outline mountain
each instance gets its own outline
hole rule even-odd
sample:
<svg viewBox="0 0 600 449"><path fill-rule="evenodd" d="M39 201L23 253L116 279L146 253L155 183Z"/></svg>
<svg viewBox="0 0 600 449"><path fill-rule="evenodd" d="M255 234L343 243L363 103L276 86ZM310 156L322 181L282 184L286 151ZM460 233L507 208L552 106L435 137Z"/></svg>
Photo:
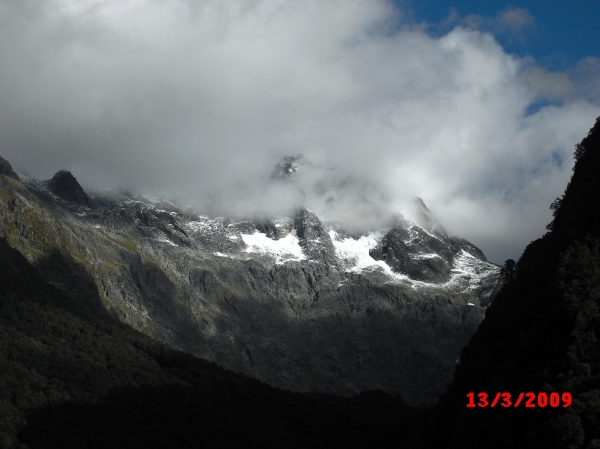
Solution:
<svg viewBox="0 0 600 449"><path fill-rule="evenodd" d="M508 260L502 271L502 286L472 338L463 349L452 382L435 407L423 410L406 406L399 398L378 390L346 398L320 393L293 394L168 347L132 328L137 311L126 316L107 273L127 269L147 311L145 333L156 336L161 329L171 347L181 335L167 325L186 324L188 310L169 281L182 262L171 252L162 253L167 261L150 261L166 248L202 255L193 260L213 269L188 276L190 285L203 284L218 295L214 307L227 317L246 316L238 298L228 294L221 284L238 285L218 270L220 264L242 259L253 268L264 266L306 273L309 263L334 273L333 263L355 287L367 286L377 293L386 284L398 289L424 285L429 289L451 286L459 273L452 268L447 282L416 280L394 270L386 261L403 268L400 243L405 232L424 232L440 241L463 245L454 257L480 260L466 242L444 236L442 228L430 229L399 220L381 236L345 234L304 209L291 218L233 223L222 219L201 217L125 193L108 196L90 195L91 208L59 197L46 182L4 175L13 172L8 163L2 163L0 210L3 234L0 240L0 447L27 449L59 447L245 447L568 448L592 449L600 446L600 180L600 117L586 138L576 148L574 174L563 196L553 203L554 218L548 233L528 246L516 264ZM502 392L511 393L512 406L503 407L504 397L492 408L493 397ZM418 276L449 276L432 264ZM478 294L486 301L488 291L480 281ZM482 408L481 391L489 394L489 404ZM175 238L186 232L190 247ZM236 263L234 275L249 276ZM515 408L520 392L529 394ZM322 310L310 304L303 313ZM339 250L340 241L355 252ZM107 256L122 257L111 265ZM474 393L473 407L469 407L469 393ZM412 241L406 247L419 254ZM291 282L284 288L301 288ZM267 306L255 301L257 310ZM434 301L428 307L442 307Z"/></svg>
<svg viewBox="0 0 600 449"><path fill-rule="evenodd" d="M600 291L600 117L588 134L576 147L574 173L563 195L551 205L555 218L548 226L549 233L529 244L514 268L507 264L503 286L486 314L486 318L463 351L451 386L441 397L434 414L429 420L419 439L418 447L471 448L600 448ZM528 395L519 407L479 407L467 408L468 394L474 392L477 405L480 391L489 394L491 404L497 393L509 392L514 404L521 393L532 393L529 408L525 407ZM555 398L553 405L543 398Z"/></svg>
<svg viewBox="0 0 600 449"><path fill-rule="evenodd" d="M43 275L4 239L0 237L0 449L104 448L148 449L157 448L349 448L395 448L413 436L422 418L422 413L405 405L400 399L380 391L364 392L351 398L315 393L300 394L281 390L168 347L116 320L91 296L81 295L71 296L45 280Z"/></svg>
<svg viewBox="0 0 600 449"><path fill-rule="evenodd" d="M6 160L4 158L0 157L0 174L9 177L18 181L20 181L20 178L12 168L11 164Z"/></svg>
<svg viewBox="0 0 600 449"><path fill-rule="evenodd" d="M84 297L95 307L108 311L114 318L170 346L289 391L334 393L349 396L365 390L381 389L401 396L411 404L432 404L448 385L461 350L478 326L499 285L499 267L487 262L482 252L467 241L449 235L421 200L416 200L422 214L418 224L398 215L383 229L350 232L338 223L325 223L307 207L299 207L292 214L235 221L221 217L202 216L163 200L151 200L126 192L86 193L71 173L61 170L50 181L0 176L0 235L42 273L46 280L73 298ZM275 170L272 182L287 182L275 173L294 174L302 161L299 157L285 159Z"/></svg>

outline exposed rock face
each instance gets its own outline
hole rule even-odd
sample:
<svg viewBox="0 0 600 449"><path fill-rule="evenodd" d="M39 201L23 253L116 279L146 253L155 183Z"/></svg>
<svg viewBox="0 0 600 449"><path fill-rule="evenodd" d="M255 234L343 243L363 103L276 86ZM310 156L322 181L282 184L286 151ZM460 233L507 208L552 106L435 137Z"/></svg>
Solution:
<svg viewBox="0 0 600 449"><path fill-rule="evenodd" d="M0 158L0 174L10 177L18 181L20 181L20 179L16 172L14 172L11 165L8 161L1 157Z"/></svg>
<svg viewBox="0 0 600 449"><path fill-rule="evenodd" d="M396 272L406 274L412 279L427 282L444 282L449 281L455 253L459 246L448 237L442 238L429 233L422 228L405 220L400 218L394 228L389 231L373 250L369 254L376 260L382 260Z"/></svg>
<svg viewBox="0 0 600 449"><path fill-rule="evenodd" d="M61 197L74 198L68 207L45 194L43 182L28 181L18 192L13 184L0 183L0 233L57 285L67 291L83 287L42 262L53 251L58 251L87 273L95 283L103 306L128 324L172 346L277 386L296 391L320 391L348 395L364 390L380 388L397 393L413 403L431 403L448 385L461 350L477 327L497 289L499 267L486 262L480 251L464 240L427 230L399 216L392 227L369 233L348 233L338 225L324 223L310 210L300 209L293 216L235 222L187 213L168 203L154 203L131 194L93 195L94 209L90 209L70 176L62 174L56 184L72 186Z"/></svg>
<svg viewBox="0 0 600 449"><path fill-rule="evenodd" d="M282 162L277 165L271 175L271 179L276 180L288 180L298 169L300 165L300 161L303 157L301 154L295 157L285 157Z"/></svg>
<svg viewBox="0 0 600 449"><path fill-rule="evenodd" d="M308 210L304 209L297 212L294 218L294 228L304 254L306 254L310 260L318 260L324 262L330 266L335 266L337 263L335 255L335 251L330 236L317 216Z"/></svg>
<svg viewBox="0 0 600 449"><path fill-rule="evenodd" d="M447 233L442 225L439 221L429 209L421 198L416 198L415 202L419 213L419 218L418 222L421 227L427 231L437 236L442 237L448 237Z"/></svg>
<svg viewBox="0 0 600 449"><path fill-rule="evenodd" d="M68 171L61 170L54 175L52 179L48 182L48 186L54 194L67 201L80 205L91 207L91 203L90 199L73 175Z"/></svg>

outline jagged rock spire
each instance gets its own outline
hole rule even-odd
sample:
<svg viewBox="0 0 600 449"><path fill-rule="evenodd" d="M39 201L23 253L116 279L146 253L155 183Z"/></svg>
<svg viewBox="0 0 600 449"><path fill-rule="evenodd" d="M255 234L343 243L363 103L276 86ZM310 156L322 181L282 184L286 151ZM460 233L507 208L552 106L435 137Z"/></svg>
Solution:
<svg viewBox="0 0 600 449"><path fill-rule="evenodd" d="M78 182L76 178L68 171L60 170L53 177L49 182L49 186L53 193L65 200L90 207L92 204L90 199Z"/></svg>
<svg viewBox="0 0 600 449"><path fill-rule="evenodd" d="M14 172L11 165L8 161L1 157L0 158L0 174L10 177L18 181L20 181L20 179L16 172Z"/></svg>
<svg viewBox="0 0 600 449"><path fill-rule="evenodd" d="M290 178L297 170L301 164L299 162L304 156L300 154L295 157L292 156L286 157L278 164L276 166L273 172L272 171L271 179L276 180L286 180Z"/></svg>
<svg viewBox="0 0 600 449"><path fill-rule="evenodd" d="M448 235L441 223L438 219L431 211L426 205L424 201L419 197L415 198L415 202L418 212L418 217L417 221L419 225L423 227L427 231L439 236L447 237Z"/></svg>

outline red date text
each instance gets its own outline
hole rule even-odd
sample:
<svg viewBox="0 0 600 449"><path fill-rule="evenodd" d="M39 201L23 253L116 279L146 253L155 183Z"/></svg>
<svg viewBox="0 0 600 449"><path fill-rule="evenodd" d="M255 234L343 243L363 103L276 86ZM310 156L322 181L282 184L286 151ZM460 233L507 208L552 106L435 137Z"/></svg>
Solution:
<svg viewBox="0 0 600 449"><path fill-rule="evenodd" d="M512 395L508 392L498 393L494 395L489 395L485 392L475 393L470 391L467 395L467 408L492 408L496 407L511 408L521 407L528 408L543 408L547 407L556 408L566 408L572 405L572 395L568 392L561 393L553 392L549 393L543 392L538 393L528 392L522 392L517 395Z"/></svg>

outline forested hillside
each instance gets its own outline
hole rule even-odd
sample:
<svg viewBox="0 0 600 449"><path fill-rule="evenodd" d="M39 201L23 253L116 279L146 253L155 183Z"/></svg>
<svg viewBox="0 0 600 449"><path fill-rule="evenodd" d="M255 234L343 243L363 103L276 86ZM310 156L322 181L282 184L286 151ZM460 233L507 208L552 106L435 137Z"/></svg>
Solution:
<svg viewBox="0 0 600 449"><path fill-rule="evenodd" d="M104 311L93 298L69 297L44 281L37 271L16 251L0 239L0 448L253 448L303 448L394 447L412 435L421 416L398 399L382 392L369 392L350 398L321 394L299 394L280 390L167 347L119 322Z"/></svg>

